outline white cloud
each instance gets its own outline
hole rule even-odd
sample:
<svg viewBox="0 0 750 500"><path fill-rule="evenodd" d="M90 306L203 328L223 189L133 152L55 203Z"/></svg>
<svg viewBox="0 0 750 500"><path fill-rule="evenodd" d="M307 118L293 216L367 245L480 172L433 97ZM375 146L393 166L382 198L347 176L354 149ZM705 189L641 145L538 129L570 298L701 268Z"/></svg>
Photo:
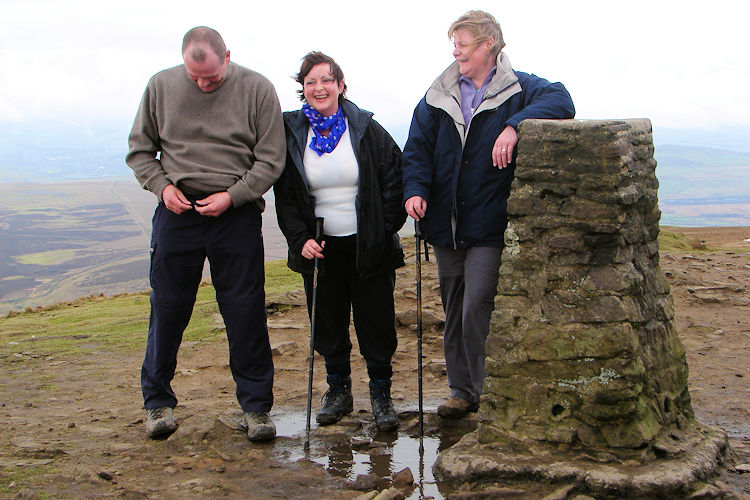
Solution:
<svg viewBox="0 0 750 500"><path fill-rule="evenodd" d="M147 79L156 71L180 63L179 49L182 35L190 27L203 24L220 30L235 61L267 75L275 83L284 109L297 108L296 85L289 77L297 71L300 59L308 50L323 50L337 59L345 71L351 99L374 112L383 125L409 124L412 109L437 74L453 60L446 28L467 7L444 1L414 1L351 2L322 6L296 1L258 3L174 1L97 2L85 0L12 0L4 2L0 33L0 120L72 119L92 121L131 121ZM581 118L650 117L656 126L687 127L750 124L750 68L746 61L742 2L718 0L711 5L695 2L633 0L614 4L596 1L478 2L470 7L491 11L502 25L510 58L517 69L564 82L572 94Z"/></svg>

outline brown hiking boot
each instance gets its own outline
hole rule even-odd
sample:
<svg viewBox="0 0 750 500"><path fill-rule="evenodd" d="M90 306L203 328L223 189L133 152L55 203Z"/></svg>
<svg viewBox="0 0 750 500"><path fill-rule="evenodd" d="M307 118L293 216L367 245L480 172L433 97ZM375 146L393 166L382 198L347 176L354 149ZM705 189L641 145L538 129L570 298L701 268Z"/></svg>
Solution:
<svg viewBox="0 0 750 500"><path fill-rule="evenodd" d="M268 412L256 411L258 412L245 412L244 415L245 422L247 426L247 436L250 441L265 441L274 439L276 435L276 429L275 425L271 419Z"/></svg>
<svg viewBox="0 0 750 500"><path fill-rule="evenodd" d="M171 407L159 407L161 408L149 409L147 411L147 417L146 428L149 438L156 438L173 433L177 428L177 424L173 416L173 411Z"/></svg>
<svg viewBox="0 0 750 500"><path fill-rule="evenodd" d="M453 396L452 396L442 404L438 406L437 413L441 418L456 419L463 417L467 412L476 412L479 407L479 402L469 402L463 399Z"/></svg>

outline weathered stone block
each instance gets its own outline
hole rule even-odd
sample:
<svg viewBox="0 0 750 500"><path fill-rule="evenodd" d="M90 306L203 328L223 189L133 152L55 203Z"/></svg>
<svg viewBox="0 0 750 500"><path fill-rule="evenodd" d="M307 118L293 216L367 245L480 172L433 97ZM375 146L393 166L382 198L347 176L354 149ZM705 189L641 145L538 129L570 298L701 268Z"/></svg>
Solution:
<svg viewBox="0 0 750 500"><path fill-rule="evenodd" d="M658 211L650 123L646 120L610 121L524 121L520 127L519 158L509 207L509 222L499 288L487 350L485 399L491 409L483 423L517 439L623 447L640 447L657 433L663 420L676 421L678 415L690 415L684 354L672 323L674 312L666 278L658 267ZM493 432L486 431L483 440L489 439Z"/></svg>
<svg viewBox="0 0 750 500"><path fill-rule="evenodd" d="M434 468L435 477L466 482L515 478L573 482L607 498L686 498L693 484L716 472L716 463L726 447L727 437L694 421L688 388L685 352L675 329L673 301L658 256L659 213L650 121L646 120L561 121L525 120L519 127L518 160L508 208L509 216L499 287L486 346L485 378L477 431L466 436L450 449L441 451ZM656 459L653 469L643 464ZM673 463L661 458L672 454Z"/></svg>
<svg viewBox="0 0 750 500"><path fill-rule="evenodd" d="M639 419L610 426L603 427L601 434L606 441L607 445L614 448L639 448L649 443L657 434L662 426L651 412L644 415L639 415Z"/></svg>
<svg viewBox="0 0 750 500"><path fill-rule="evenodd" d="M560 251L556 252L550 252L549 258L545 260L543 264L552 265L558 267L566 267L578 265L587 265L591 262L592 256L592 252L569 252ZM519 262L516 266L521 270L523 263Z"/></svg>
<svg viewBox="0 0 750 500"><path fill-rule="evenodd" d="M582 293L589 294L610 294L616 292L626 293L637 289L643 281L642 275L636 271L632 263L625 263L612 266L607 266L591 267L588 274L582 281L580 286Z"/></svg>
<svg viewBox="0 0 750 500"><path fill-rule="evenodd" d="M526 193L519 189L520 192L514 194L514 203L508 207L508 213L515 215L540 215L550 213L558 212L558 204L539 199L537 193Z"/></svg>
<svg viewBox="0 0 750 500"><path fill-rule="evenodd" d="M551 325L563 325L571 323L600 323L630 321L639 322L643 320L641 313L631 297L609 296L586 298L572 302L569 297L562 296L558 294L551 294L541 298L541 305L543 313Z"/></svg>
<svg viewBox="0 0 750 500"><path fill-rule="evenodd" d="M591 254L590 264L594 266L613 265L631 262L633 258L633 248L629 246L625 246L623 247L600 247L592 251Z"/></svg>
<svg viewBox="0 0 750 500"><path fill-rule="evenodd" d="M588 358L611 359L622 356L633 357L636 353L638 339L631 325L624 323L605 326L586 327L579 325L567 325L561 328L555 328L549 327L530 330L523 336L523 344L518 348L524 348L528 353L529 359L536 361L569 360L578 363Z"/></svg>

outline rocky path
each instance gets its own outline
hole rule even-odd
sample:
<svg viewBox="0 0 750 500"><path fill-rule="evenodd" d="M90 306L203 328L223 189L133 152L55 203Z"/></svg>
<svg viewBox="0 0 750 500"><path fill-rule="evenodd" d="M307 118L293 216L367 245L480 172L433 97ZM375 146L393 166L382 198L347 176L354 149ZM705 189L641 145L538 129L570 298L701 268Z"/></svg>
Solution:
<svg viewBox="0 0 750 500"><path fill-rule="evenodd" d="M0 407L4 432L0 433L0 497L103 498L356 498L364 492L354 489L351 471L360 466L380 470L373 486L380 491L395 486L382 468L398 468L398 454L414 452L397 447L393 437L378 435L372 427L365 366L358 354L353 356L355 412L339 426L313 432L312 461L302 451L307 384L308 323L301 293L283 296L269 297L269 325L276 369L274 417L279 424L279 438L271 444L250 444L237 426L238 409L228 365L226 341L182 344L174 387L181 401L174 413L182 425L174 435L164 441L150 441L144 435L138 376L142 353L123 356L94 347L76 358L35 350L33 342L19 342L17 351L0 359ZM677 326L687 350L693 406L698 419L727 429L737 458L720 480L750 499L750 474L737 471L750 462L750 244L750 229L679 230L707 247L727 244L735 249L708 253L693 251L662 254L662 267L669 276L676 305ZM401 437L414 438L416 431L416 337L414 329L414 249L407 250L409 266L398 271L396 299L399 322L399 346L394 359L394 398L401 417ZM423 265L423 289L425 306L424 357L425 406L428 411L427 430L432 439L448 441L472 426L470 420L458 428L445 428L434 415L435 406L448 393L439 324L442 320L434 261ZM316 359L313 407L318 405L325 387L322 361ZM408 499L426 495L418 485L396 487ZM427 496L448 496L452 489L431 484ZM527 498L537 498L545 492L527 492ZM352 445L350 434L361 440Z"/></svg>

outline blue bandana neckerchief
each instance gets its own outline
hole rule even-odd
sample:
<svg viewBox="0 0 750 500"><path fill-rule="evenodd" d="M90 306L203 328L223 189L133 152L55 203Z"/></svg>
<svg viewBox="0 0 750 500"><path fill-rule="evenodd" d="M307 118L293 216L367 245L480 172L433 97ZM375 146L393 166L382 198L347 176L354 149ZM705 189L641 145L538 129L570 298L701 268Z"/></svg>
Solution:
<svg viewBox="0 0 750 500"><path fill-rule="evenodd" d="M303 104L302 110L308 119L315 136L311 140L309 147L320 156L325 153L331 153L336 147L340 139L346 130L346 121L341 106L334 115L327 117L323 116L308 104ZM322 136L321 131L330 130L328 137Z"/></svg>

